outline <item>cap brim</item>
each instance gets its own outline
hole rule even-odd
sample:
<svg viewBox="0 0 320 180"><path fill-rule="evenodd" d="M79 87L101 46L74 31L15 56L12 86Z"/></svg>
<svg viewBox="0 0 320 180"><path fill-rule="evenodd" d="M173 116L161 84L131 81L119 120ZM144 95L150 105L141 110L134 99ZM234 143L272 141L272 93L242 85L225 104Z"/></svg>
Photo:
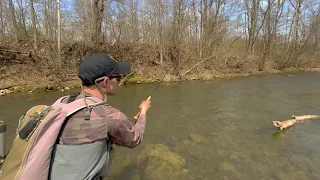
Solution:
<svg viewBox="0 0 320 180"><path fill-rule="evenodd" d="M114 72L116 73L124 75L126 75L130 73L130 64L125 62L118 62L117 65L117 70Z"/></svg>

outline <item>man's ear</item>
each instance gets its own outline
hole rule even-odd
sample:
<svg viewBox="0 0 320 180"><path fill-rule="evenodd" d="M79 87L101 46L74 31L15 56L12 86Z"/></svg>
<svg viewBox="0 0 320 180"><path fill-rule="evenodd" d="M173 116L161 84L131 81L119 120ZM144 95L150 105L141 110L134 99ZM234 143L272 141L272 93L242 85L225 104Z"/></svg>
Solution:
<svg viewBox="0 0 320 180"><path fill-rule="evenodd" d="M109 78L107 76L103 81L104 85L107 85L108 83Z"/></svg>

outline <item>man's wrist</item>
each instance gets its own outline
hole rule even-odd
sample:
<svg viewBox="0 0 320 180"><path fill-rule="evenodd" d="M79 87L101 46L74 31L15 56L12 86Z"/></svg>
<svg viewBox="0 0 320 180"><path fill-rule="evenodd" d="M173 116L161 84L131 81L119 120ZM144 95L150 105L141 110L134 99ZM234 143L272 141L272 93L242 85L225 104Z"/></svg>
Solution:
<svg viewBox="0 0 320 180"><path fill-rule="evenodd" d="M140 114L146 115L147 111L147 110L142 109Z"/></svg>

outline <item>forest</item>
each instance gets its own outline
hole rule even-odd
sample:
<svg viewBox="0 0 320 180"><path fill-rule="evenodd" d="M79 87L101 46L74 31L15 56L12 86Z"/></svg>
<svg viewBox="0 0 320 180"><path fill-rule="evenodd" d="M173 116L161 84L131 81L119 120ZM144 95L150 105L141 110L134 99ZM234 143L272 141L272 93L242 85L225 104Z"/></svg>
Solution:
<svg viewBox="0 0 320 180"><path fill-rule="evenodd" d="M289 71L311 70L319 68L320 16L320 1L310 0L140 0L0 0L0 89L26 85L46 87L50 84L59 84L77 80L78 65L85 56L90 53L106 52L119 61L131 62L134 77L132 81L150 81L159 79L166 70L170 70L167 80L206 79L223 76L264 73L271 73Z"/></svg>

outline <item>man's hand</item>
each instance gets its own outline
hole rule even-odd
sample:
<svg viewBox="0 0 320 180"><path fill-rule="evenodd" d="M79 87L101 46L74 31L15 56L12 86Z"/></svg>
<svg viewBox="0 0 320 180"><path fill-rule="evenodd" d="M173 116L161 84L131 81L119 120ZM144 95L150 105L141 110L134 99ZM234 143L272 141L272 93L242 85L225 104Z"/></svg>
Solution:
<svg viewBox="0 0 320 180"><path fill-rule="evenodd" d="M149 109L151 106L151 96L149 96L147 100L142 102L139 107L140 111L141 109L141 114L146 114L146 113Z"/></svg>

